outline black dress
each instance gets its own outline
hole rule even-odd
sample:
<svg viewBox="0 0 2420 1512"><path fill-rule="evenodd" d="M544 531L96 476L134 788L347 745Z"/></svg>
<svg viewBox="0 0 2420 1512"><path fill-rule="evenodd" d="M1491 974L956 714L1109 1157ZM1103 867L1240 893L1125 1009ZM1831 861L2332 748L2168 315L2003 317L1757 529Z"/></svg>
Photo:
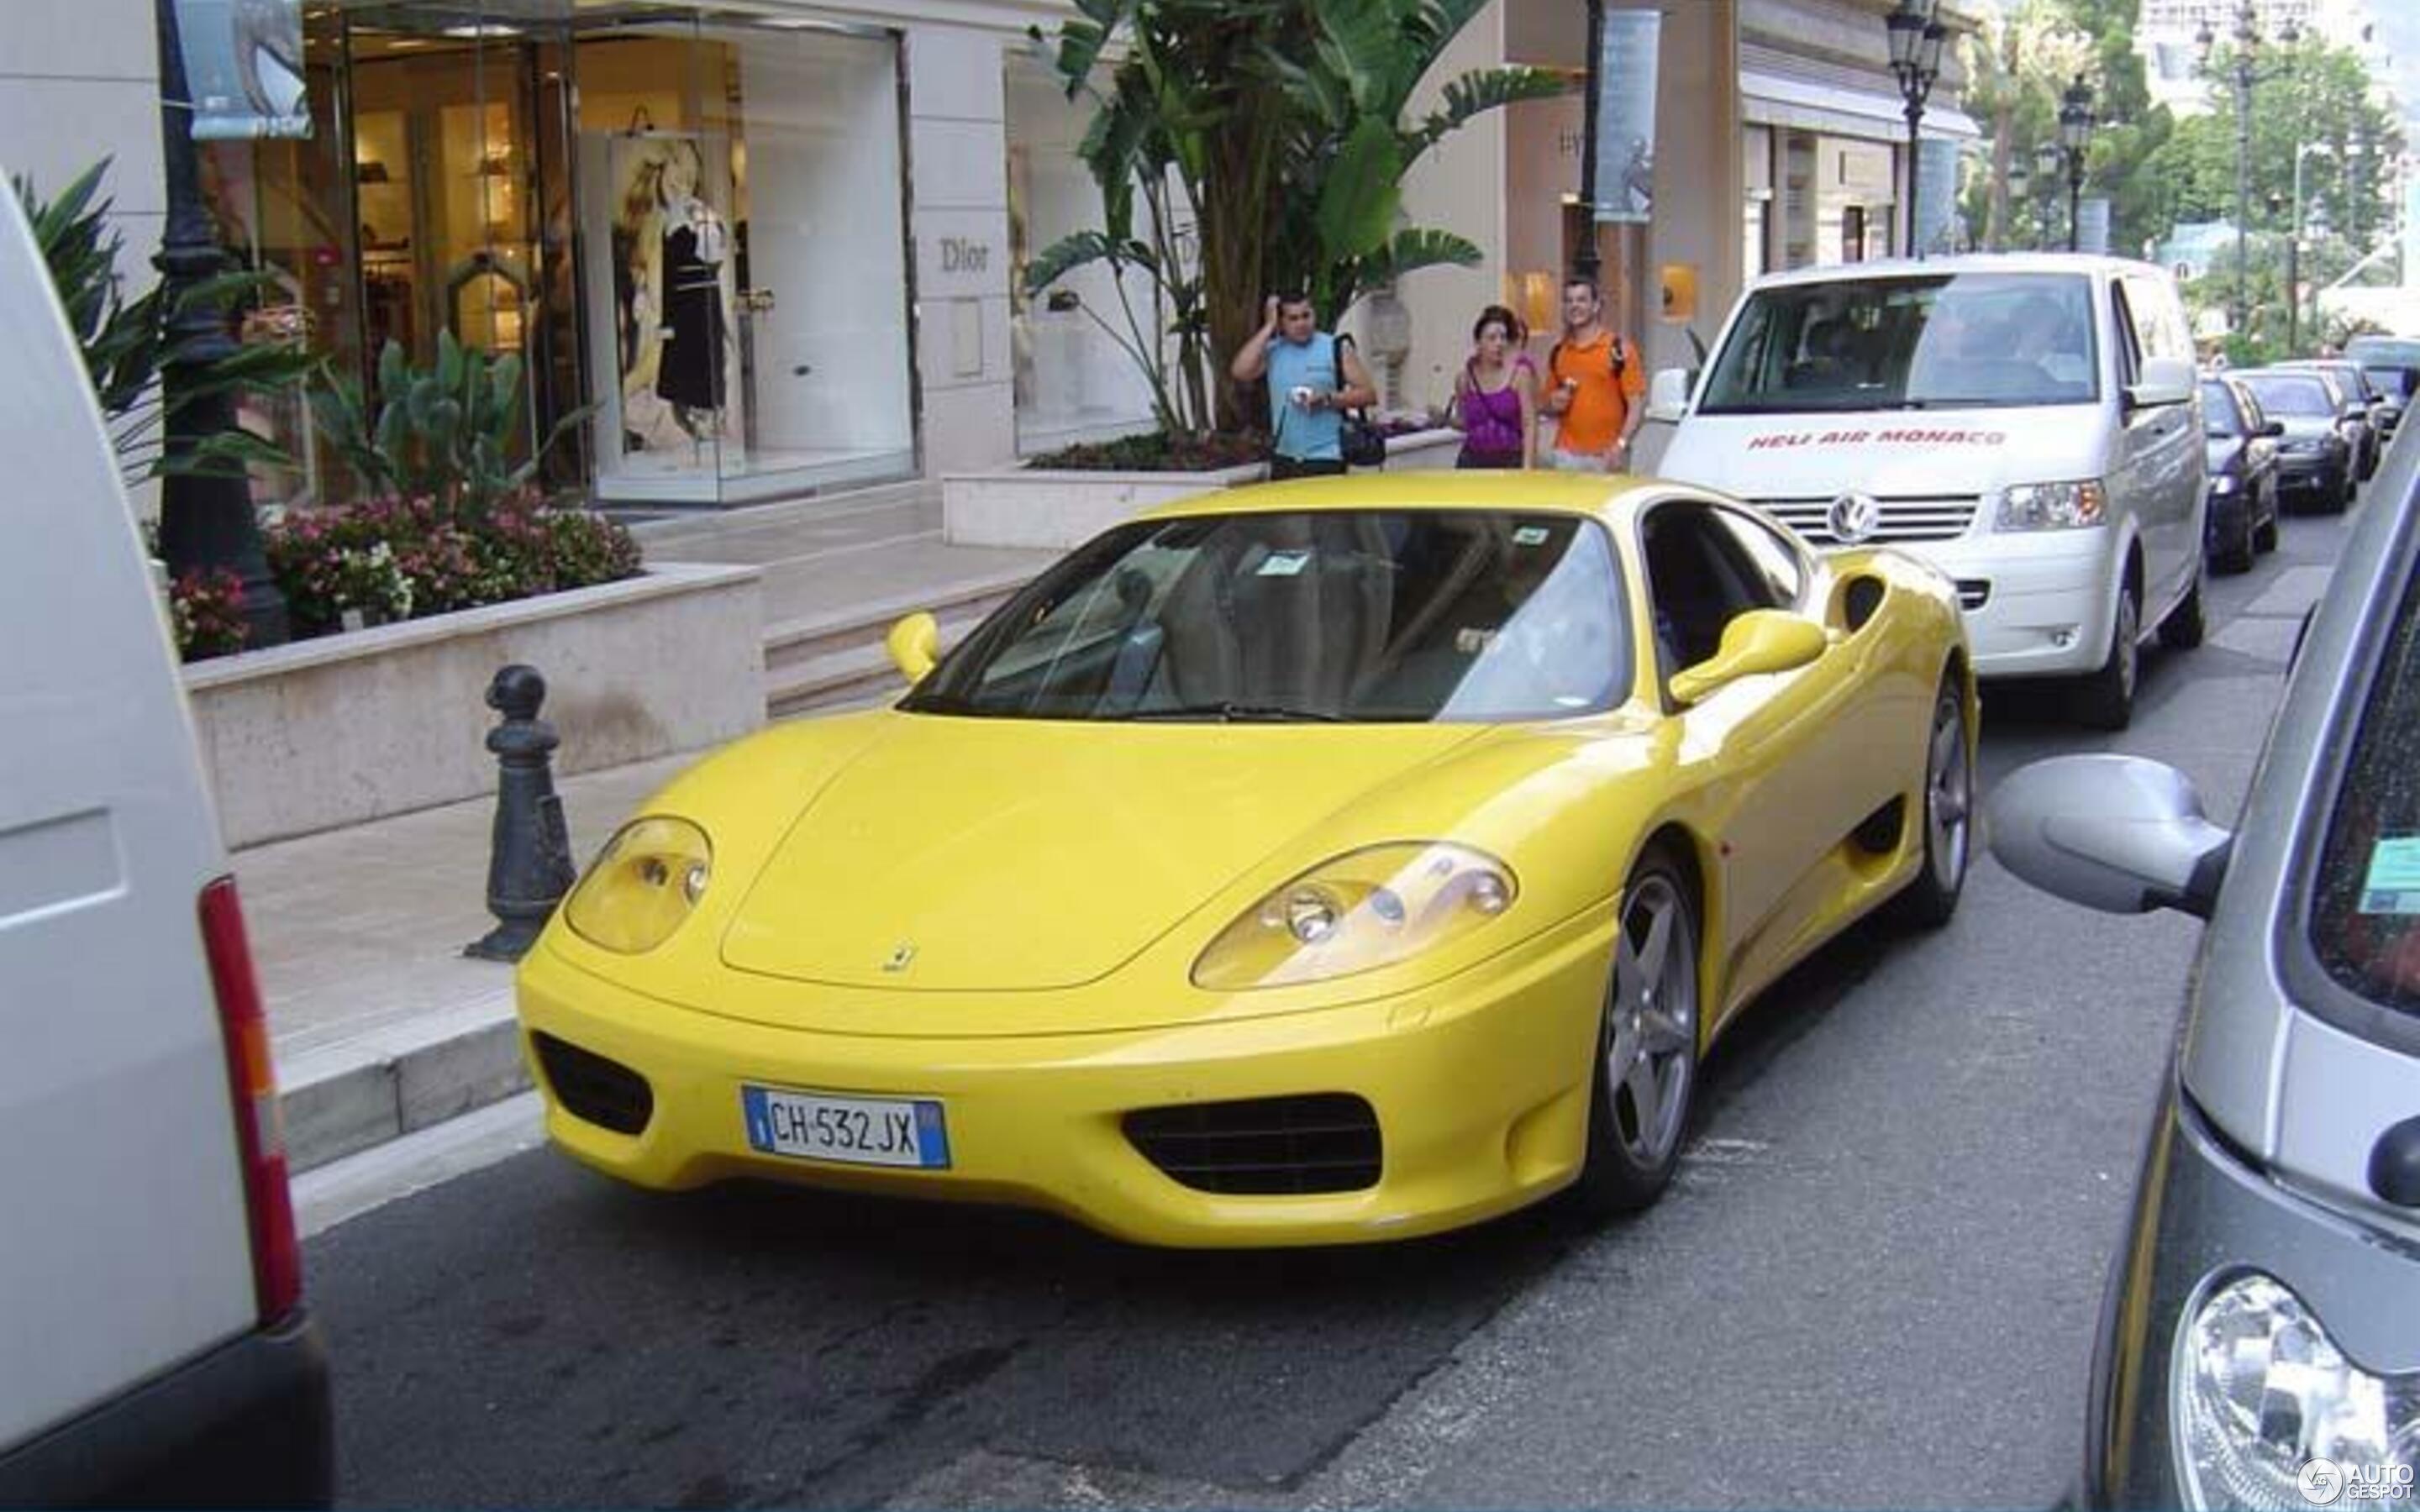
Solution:
<svg viewBox="0 0 2420 1512"><path fill-rule="evenodd" d="M724 332L719 267L699 257L697 232L685 223L664 235L662 266L669 332L659 361L655 393L668 401L700 409L723 409L721 355Z"/></svg>

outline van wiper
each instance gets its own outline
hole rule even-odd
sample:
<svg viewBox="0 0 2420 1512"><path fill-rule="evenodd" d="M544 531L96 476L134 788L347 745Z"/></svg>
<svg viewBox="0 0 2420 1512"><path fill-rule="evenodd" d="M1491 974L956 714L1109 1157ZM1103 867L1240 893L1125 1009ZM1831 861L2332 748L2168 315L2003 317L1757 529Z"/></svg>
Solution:
<svg viewBox="0 0 2420 1512"><path fill-rule="evenodd" d="M1124 717L1138 721L1157 720L1214 719L1225 722L1346 722L1342 716L1328 712L1278 704L1220 701L1132 711Z"/></svg>

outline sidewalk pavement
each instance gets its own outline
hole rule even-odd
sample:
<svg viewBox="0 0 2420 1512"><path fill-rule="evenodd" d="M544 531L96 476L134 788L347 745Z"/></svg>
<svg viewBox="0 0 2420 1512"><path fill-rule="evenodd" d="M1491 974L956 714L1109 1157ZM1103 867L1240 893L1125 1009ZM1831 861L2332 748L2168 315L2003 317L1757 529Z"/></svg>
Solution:
<svg viewBox="0 0 2420 1512"><path fill-rule="evenodd" d="M510 965L464 958L461 949L495 925L484 903L495 801L490 796L241 850L233 858L271 1032L291 1172L299 1174L508 1099L531 1085L519 1047ZM779 617L811 611L828 617L1044 565L1054 554L956 548L940 543L937 504L925 498L811 501L642 526L637 532L652 559L755 562L767 567L768 631ZM577 863L584 861L650 793L703 752L557 779Z"/></svg>

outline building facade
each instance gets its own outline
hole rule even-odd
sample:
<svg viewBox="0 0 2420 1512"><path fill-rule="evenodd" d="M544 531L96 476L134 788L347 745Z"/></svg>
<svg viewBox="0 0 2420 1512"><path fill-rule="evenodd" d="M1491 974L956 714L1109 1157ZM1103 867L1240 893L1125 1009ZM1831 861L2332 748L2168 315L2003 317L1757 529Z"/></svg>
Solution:
<svg viewBox="0 0 2420 1512"><path fill-rule="evenodd" d="M1118 305L1105 270L1086 270L1039 299L1022 292L1024 268L1060 237L1098 224L1099 197L1076 155L1088 113L1063 97L1031 35L1074 13L1064 0L311 0L302 7L307 137L203 144L204 186L224 241L271 275L275 289L246 317L263 331L302 332L338 373L369 381L388 347L425 366L446 341L520 361L529 443L550 437L543 474L556 487L629 508L725 505L1013 464L1022 455L1146 426L1149 397L1097 313ZM1653 366L1691 364L1745 280L1767 269L1901 251L1908 147L1882 24L1892 0L1607 0L1661 12L1652 221L1644 226L1590 227L1579 207L1579 96L1483 115L1425 157L1405 185L1407 216L1476 242L1480 267L1425 270L1363 302L1350 317L1396 409L1442 405L1481 306L1507 302L1551 339L1559 281L1586 235L1596 234L1618 317ZM156 243L161 191L152 0L82 0L0 8L0 118L17 168L54 187L104 149L135 255ZM1575 0L1497 0L1457 39L1430 83L1502 62L1583 73L1586 9ZM250 418L303 465L259 486L272 500L342 499L350 486L300 399ZM1924 122L1924 240L1944 245L1957 145L1967 136L1952 48Z"/></svg>

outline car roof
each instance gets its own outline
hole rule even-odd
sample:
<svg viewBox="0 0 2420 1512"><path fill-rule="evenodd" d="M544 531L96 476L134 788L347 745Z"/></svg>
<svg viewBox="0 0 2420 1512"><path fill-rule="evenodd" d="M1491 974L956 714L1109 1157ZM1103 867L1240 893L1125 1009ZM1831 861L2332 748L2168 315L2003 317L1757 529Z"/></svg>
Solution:
<svg viewBox="0 0 2420 1512"><path fill-rule="evenodd" d="M1393 510L1527 510L1610 516L1634 495L1651 497L1674 486L1661 481L1622 474L1594 474L1544 471L1496 471L1421 470L1296 479L1208 492L1146 511L1140 517L1158 518L1254 513Z"/></svg>
<svg viewBox="0 0 2420 1512"><path fill-rule="evenodd" d="M2135 260L2079 253L1995 253L1924 258L1893 257L1852 264L1829 264L1771 272L1755 280L1753 289L1823 284L1864 282L1888 278L1939 277L1973 273L2009 274L2060 273L2155 275L2164 279L2170 276L2165 270Z"/></svg>

